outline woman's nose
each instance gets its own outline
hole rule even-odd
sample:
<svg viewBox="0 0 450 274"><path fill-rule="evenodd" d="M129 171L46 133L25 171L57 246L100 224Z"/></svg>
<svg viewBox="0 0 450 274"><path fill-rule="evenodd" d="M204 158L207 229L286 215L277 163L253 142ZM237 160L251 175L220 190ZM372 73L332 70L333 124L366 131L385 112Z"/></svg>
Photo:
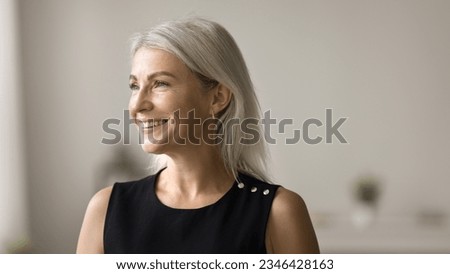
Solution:
<svg viewBox="0 0 450 274"><path fill-rule="evenodd" d="M137 113L149 111L153 109L153 105L151 101L150 94L145 90L140 90L136 95L131 97L129 106L129 110L134 117Z"/></svg>

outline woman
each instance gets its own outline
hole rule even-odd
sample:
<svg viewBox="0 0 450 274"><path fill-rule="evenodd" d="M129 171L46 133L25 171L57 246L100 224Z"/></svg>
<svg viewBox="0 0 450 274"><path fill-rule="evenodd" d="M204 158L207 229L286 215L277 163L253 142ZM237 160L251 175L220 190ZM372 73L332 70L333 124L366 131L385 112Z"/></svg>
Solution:
<svg viewBox="0 0 450 274"><path fill-rule="evenodd" d="M143 137L142 147L145 152L165 156L165 164L155 174L138 181L115 184L98 192L89 203L78 242L77 253L318 253L319 248L306 206L299 195L278 185L270 184L265 169L265 144L256 137L261 136L259 125L254 123L251 128L246 121L260 117L258 102L244 61L239 49L230 34L220 24L199 18L189 18L165 23L133 37L130 83L131 94L129 109Z"/></svg>

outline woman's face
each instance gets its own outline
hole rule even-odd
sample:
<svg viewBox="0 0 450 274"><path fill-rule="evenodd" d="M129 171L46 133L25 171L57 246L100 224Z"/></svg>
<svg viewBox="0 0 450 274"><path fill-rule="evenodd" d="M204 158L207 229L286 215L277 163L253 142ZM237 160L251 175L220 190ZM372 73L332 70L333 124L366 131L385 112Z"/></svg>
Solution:
<svg viewBox="0 0 450 274"><path fill-rule="evenodd" d="M205 91L195 74L180 60L172 54L163 50L156 49L140 48L133 57L130 78L131 97L129 104L130 113L139 127L142 146L145 152L156 153L169 153L175 149L180 149L181 145L186 148L196 142L200 144L203 136L201 122L211 115L210 107L213 98L211 92Z"/></svg>

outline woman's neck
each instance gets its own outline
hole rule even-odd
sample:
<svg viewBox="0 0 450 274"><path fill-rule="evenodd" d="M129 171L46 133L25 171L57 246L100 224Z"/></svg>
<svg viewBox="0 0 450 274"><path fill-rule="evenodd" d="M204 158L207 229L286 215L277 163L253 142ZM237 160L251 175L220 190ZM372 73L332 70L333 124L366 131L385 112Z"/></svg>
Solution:
<svg viewBox="0 0 450 274"><path fill-rule="evenodd" d="M160 188L166 189L167 191L174 192L193 197L200 195L212 193L224 193L229 189L234 181L233 175L226 168L219 151L216 147L206 146L200 146L192 151L186 151L169 156L167 168L160 174L158 182Z"/></svg>

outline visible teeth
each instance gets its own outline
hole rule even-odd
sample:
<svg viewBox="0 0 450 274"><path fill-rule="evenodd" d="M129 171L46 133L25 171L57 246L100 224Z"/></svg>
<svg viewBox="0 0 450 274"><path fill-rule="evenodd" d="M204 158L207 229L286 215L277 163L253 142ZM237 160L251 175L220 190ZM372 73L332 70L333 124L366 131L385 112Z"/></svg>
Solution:
<svg viewBox="0 0 450 274"><path fill-rule="evenodd" d="M143 122L143 126L146 128L156 127L165 123L169 120L167 119L163 119L160 121L145 121Z"/></svg>

